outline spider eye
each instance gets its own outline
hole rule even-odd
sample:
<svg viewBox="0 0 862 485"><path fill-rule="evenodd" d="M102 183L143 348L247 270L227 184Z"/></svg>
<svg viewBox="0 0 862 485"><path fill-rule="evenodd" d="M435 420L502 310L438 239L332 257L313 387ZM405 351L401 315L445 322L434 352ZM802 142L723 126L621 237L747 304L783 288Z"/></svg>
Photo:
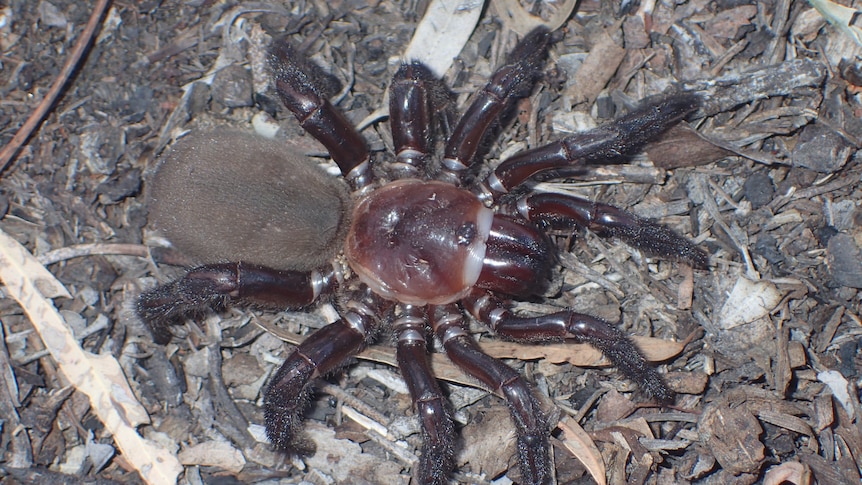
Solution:
<svg viewBox="0 0 862 485"><path fill-rule="evenodd" d="M456 241L459 246L466 246L470 245L477 235L477 231L475 223L471 222L466 222L459 227L456 233Z"/></svg>

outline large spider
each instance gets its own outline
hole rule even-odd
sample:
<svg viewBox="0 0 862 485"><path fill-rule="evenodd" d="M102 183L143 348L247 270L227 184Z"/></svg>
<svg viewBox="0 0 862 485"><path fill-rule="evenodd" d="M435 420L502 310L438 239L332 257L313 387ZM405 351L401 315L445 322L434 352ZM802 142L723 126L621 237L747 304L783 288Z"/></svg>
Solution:
<svg viewBox="0 0 862 485"><path fill-rule="evenodd" d="M482 352L466 329L465 313L484 323L500 336L528 343L568 339L592 344L661 403L670 403L675 396L632 343L617 327L593 316L567 311L532 317L517 316L509 309L509 301L544 294L556 264L556 250L543 230L585 228L604 236L614 236L652 254L704 268L708 258L702 250L667 228L608 205L566 195L514 190L538 174L558 174L585 163L610 163L636 151L697 108L698 97L683 92L639 108L608 125L512 156L484 177L477 176L476 154L489 127L516 99L528 95L543 64L551 34L542 28L525 36L450 132L442 161L433 160L434 136L449 91L419 62L403 64L391 83L389 119L397 158L388 165L372 166L364 139L329 102L310 74L318 70L283 41L273 42L268 59L279 97L308 133L324 144L345 180L339 180L318 169L313 161L291 152L277 142L229 130L192 135L176 143L163 160L151 184L151 222L180 250L201 264L181 278L142 294L137 310L150 325L159 343L170 339L168 327L202 311L235 302L279 308L302 308L338 290L342 299L340 319L309 336L283 363L265 392L265 424L270 441L279 449L302 453L312 449L300 436L301 414L308 400L310 380L338 368L388 327L397 341L397 360L421 423L425 443L416 473L421 484L444 483L453 467L454 426L446 400L430 369L426 354L432 332L452 362L507 401L517 432L517 449L524 483L540 484L552 481L548 452L549 425L529 385L515 370Z"/></svg>

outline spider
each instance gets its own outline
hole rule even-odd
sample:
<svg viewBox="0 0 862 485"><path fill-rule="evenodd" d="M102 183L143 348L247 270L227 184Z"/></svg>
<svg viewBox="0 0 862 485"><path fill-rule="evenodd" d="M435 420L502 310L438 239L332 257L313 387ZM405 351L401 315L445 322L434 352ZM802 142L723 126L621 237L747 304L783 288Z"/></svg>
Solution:
<svg viewBox="0 0 862 485"><path fill-rule="evenodd" d="M541 71L552 34L541 27L525 36L452 128L440 122L449 91L419 62L404 63L391 83L389 118L396 155L390 164L373 164L363 138L329 101L316 81L318 69L284 41L274 40L267 56L278 96L302 127L326 147L343 177L329 177L308 158L291 152L279 142L225 129L191 135L175 143L161 161L150 187L150 222L181 251L199 263L180 278L141 294L136 308L161 344L171 339L169 327L205 311L236 302L281 309L309 307L327 294L340 297L340 318L309 336L286 360L272 378L264 396L266 431L276 449L308 454L314 447L301 436L301 414L309 399L311 381L340 367L387 328L395 337L398 363L420 421L424 443L416 474L420 484L446 483L454 465L454 425L447 401L429 366L427 354L432 335L455 365L507 401L517 433L517 454L524 484L550 483L549 422L527 382L514 369L482 352L468 332L465 320L469 314L504 338L533 343L567 339L593 344L618 368L662 404L673 402L674 394L618 327L595 317L571 311L528 317L512 313L510 300L534 298L547 290L558 259L546 229L584 229L622 240L653 255L705 268L707 253L668 228L612 206L568 195L536 192L520 187L537 174L555 175L589 163L611 163L629 155L697 109L700 99L693 93L679 93L646 104L607 125L516 154L482 176L476 156L490 127L516 100L529 94ZM432 157L437 132L449 131L441 161Z"/></svg>

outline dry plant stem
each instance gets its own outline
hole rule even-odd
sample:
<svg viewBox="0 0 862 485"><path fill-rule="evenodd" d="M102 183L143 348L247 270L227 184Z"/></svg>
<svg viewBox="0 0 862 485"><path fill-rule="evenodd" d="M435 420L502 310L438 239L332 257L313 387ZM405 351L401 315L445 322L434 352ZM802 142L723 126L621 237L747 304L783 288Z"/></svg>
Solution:
<svg viewBox="0 0 862 485"><path fill-rule="evenodd" d="M346 406L355 410L354 413L358 413L364 416L364 418L375 422L380 428L385 429L386 424L390 422L387 417L360 399L350 394L340 387L332 384L323 384L318 387L319 391L334 397ZM369 427L362 423L357 421L364 428L367 435L371 439L394 455L395 457L404 463L413 464L417 461L416 455L395 443L396 437L393 436L391 432L383 434L375 426Z"/></svg>
<svg viewBox="0 0 862 485"><path fill-rule="evenodd" d="M188 260L174 251L164 248L151 247L141 244L103 243L85 243L51 250L37 257L38 262L45 266L75 258L102 255L134 256L144 258L153 258L157 263L181 266L186 265ZM156 252L160 254L152 254Z"/></svg>
<svg viewBox="0 0 862 485"><path fill-rule="evenodd" d="M60 248L45 253L37 257L38 261L44 265L48 265L73 258L98 255L123 255L147 258L150 250L147 246L139 244L117 244L90 243Z"/></svg>
<svg viewBox="0 0 862 485"><path fill-rule="evenodd" d="M98 0L98 1L86 26L74 47L61 72L55 80L45 97L7 145L0 152L0 173L4 170L33 132L43 120L60 94L66 83L79 64L91 42L95 36L104 14L112 0Z"/></svg>
<svg viewBox="0 0 862 485"><path fill-rule="evenodd" d="M642 418L649 423L658 422L675 422L696 423L700 414L699 412L689 411L680 411L676 412L666 412L654 414L647 414L638 417L638 420Z"/></svg>
<svg viewBox="0 0 862 485"><path fill-rule="evenodd" d="M210 389L217 414L220 410L230 418L225 420L215 419L215 425L219 431L229 437L245 449L250 449L254 447L255 441L248 431L248 423L244 416L239 410L226 388L221 373L222 366L221 351L218 342L209 346Z"/></svg>
<svg viewBox="0 0 862 485"><path fill-rule="evenodd" d="M381 435L372 429L369 429L365 431L372 440L390 453L397 459L403 463L410 464L413 466L418 462L417 456L387 437Z"/></svg>
<svg viewBox="0 0 862 485"><path fill-rule="evenodd" d="M602 395L603 395L608 391L601 389L596 391L583 403L579 409L574 409L570 408L564 410L572 416L577 423L581 423ZM576 412L572 413L568 409L570 409Z"/></svg>
<svg viewBox="0 0 862 485"><path fill-rule="evenodd" d="M348 393L340 387L332 384L323 384L318 389L322 392L335 397L349 406L352 407L369 418L379 423L384 424L388 423L388 418L384 415L380 413L363 401L356 397Z"/></svg>
<svg viewBox="0 0 862 485"><path fill-rule="evenodd" d="M636 278L630 273L623 268L619 260L614 257L611 253L609 245L600 240L596 234L589 233L589 237L592 239L591 243L596 245L605 261L610 265L612 269L623 277L627 282L635 287L640 292L644 294L649 294L650 291L643 281ZM666 303L663 298L661 303ZM656 293L654 296L659 297Z"/></svg>
<svg viewBox="0 0 862 485"><path fill-rule="evenodd" d="M841 177L836 180L823 185L804 188L797 190L791 194L777 197L768 205L770 210L777 211L793 200L808 199L827 193L839 190L857 182L851 177Z"/></svg>

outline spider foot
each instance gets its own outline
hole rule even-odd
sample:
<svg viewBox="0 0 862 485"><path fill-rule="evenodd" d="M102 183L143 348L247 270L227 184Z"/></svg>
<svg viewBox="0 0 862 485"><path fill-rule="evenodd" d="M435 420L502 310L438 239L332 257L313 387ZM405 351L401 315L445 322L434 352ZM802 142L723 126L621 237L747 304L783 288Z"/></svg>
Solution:
<svg viewBox="0 0 862 485"><path fill-rule="evenodd" d="M518 456L522 478L521 483L535 485L550 483L552 479L552 467L550 466L547 419L527 382L512 368L483 352L473 339L469 337L463 327L463 319L457 306L449 305L435 308L431 315L432 326L450 360L465 372L478 380L504 398L508 405L517 431L517 442Z"/></svg>
<svg viewBox="0 0 862 485"><path fill-rule="evenodd" d="M485 87L477 94L451 134L445 148L443 166L456 179L461 179L465 172L474 162L485 136L499 117L504 117L516 100L529 95L535 82L541 75L541 69L547 55L547 48L552 39L551 33L545 27L538 27L526 35L510 54L507 63L496 70Z"/></svg>
<svg viewBox="0 0 862 485"><path fill-rule="evenodd" d="M212 285L200 279L187 277L167 284L158 286L141 294L136 304L136 312L148 326L153 334L155 342L163 345L169 342L172 336L170 327L180 325L188 318L192 318L203 314L210 310L218 311L227 305L227 297L222 293L215 291Z"/></svg>
<svg viewBox="0 0 862 485"><path fill-rule="evenodd" d="M597 234L617 237L632 246L649 254L663 259L684 262L698 269L708 269L708 256L703 250L684 237L676 233L667 227L646 219L641 218L617 208L601 204L596 204L597 208L603 212L595 222Z"/></svg>
<svg viewBox="0 0 862 485"><path fill-rule="evenodd" d="M675 399L676 394L669 388L655 368L649 365L634 343L616 326L598 318L573 312L561 312L557 315L567 319L566 327L569 334L579 341L585 342L597 348L619 369L661 404L671 404Z"/></svg>
<svg viewBox="0 0 862 485"><path fill-rule="evenodd" d="M558 178L574 168L579 168L585 164L608 164L622 162L639 151L648 143L693 113L701 105L701 98L697 93L685 92L673 96L652 100L607 124L585 132L574 134L554 142L517 153L500 164L479 186L479 190L496 200L501 196L536 175L543 174Z"/></svg>
<svg viewBox="0 0 862 485"><path fill-rule="evenodd" d="M420 458L417 473L419 483L433 485L443 485L449 483L449 475L454 467L454 436L455 432L451 419L443 425L449 424L447 428L441 431L438 436L433 436L429 433L423 431L423 441L422 454Z"/></svg>
<svg viewBox="0 0 862 485"><path fill-rule="evenodd" d="M423 443L422 452L416 472L419 484L442 485L449 483L449 475L454 468L454 452L455 430L450 411L444 398L439 393L439 389L435 387L429 394L427 399L419 399L415 401L416 415L421 419Z"/></svg>
<svg viewBox="0 0 862 485"><path fill-rule="evenodd" d="M302 413L309 401L310 392L306 387L314 372L315 366L298 353L294 353L285 362L274 377L264 396L264 404L265 424L267 435L274 447L280 450L297 455L306 456L313 454L316 448L313 442L305 438L302 432Z"/></svg>
<svg viewBox="0 0 862 485"><path fill-rule="evenodd" d="M664 259L687 263L698 269L707 269L709 256L692 242L665 226L637 216L620 208L565 194L551 193L539 193L527 197L519 202L518 210L529 219L555 228L564 229L575 227L585 227L602 237L611 236L616 237L650 255Z"/></svg>
<svg viewBox="0 0 862 485"><path fill-rule="evenodd" d="M516 444L521 478L520 483L541 485L552 483L552 473L549 455L548 428L544 414L538 410L538 402L531 396L529 397L534 400L535 428L523 430L518 426L518 435Z"/></svg>
<svg viewBox="0 0 862 485"><path fill-rule="evenodd" d="M364 140L342 113L336 109L327 98L338 90L329 75L294 49L290 44L281 39L276 41L271 45L267 61L274 79L276 92L286 108L293 113L303 128L325 146L343 174L354 181L356 188L363 187L371 181L371 173L366 163L369 158L369 152Z"/></svg>
<svg viewBox="0 0 862 485"><path fill-rule="evenodd" d="M310 392L309 385L311 379L328 373L340 367L348 359L360 351L364 346L369 335L373 335L377 320L369 315L355 312L347 312L343 318L311 334L285 361L273 377L264 395L265 426L268 437L275 448L300 455L308 454L314 450L313 444L304 439L301 432L302 413L309 401ZM372 314L376 304L383 305L388 304L370 295L360 303L352 302L356 305L366 304L365 309Z"/></svg>
<svg viewBox="0 0 862 485"><path fill-rule="evenodd" d="M450 409L437 381L434 377L427 356L426 328L427 324L426 314L423 308L411 305L398 306L392 324L398 336L397 359L404 380L408 387L422 432L423 446L418 466L414 470L418 483L425 484L444 485L449 483L448 477L454 466L454 451L455 431Z"/></svg>
<svg viewBox="0 0 862 485"><path fill-rule="evenodd" d="M572 143L573 146L589 148L585 153L581 153L583 162L606 164L623 159L639 151L648 143L655 139L699 108L702 103L701 95L691 92L683 92L671 96L655 97L646 100L630 112L608 124L582 134L574 135L567 138L580 143Z"/></svg>

